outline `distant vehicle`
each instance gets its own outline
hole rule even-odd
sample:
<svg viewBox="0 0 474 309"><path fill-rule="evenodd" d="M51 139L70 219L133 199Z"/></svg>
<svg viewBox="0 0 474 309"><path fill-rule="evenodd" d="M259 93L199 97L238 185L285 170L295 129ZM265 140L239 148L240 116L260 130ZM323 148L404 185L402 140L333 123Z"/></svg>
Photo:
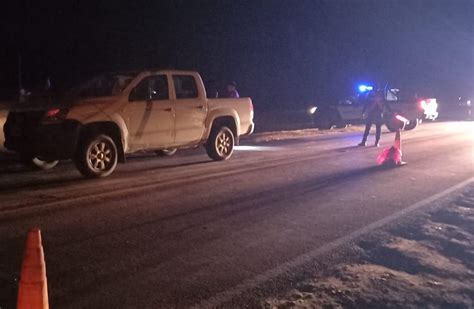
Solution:
<svg viewBox="0 0 474 309"><path fill-rule="evenodd" d="M155 151L161 154L173 154L177 149L195 147L203 144L209 156L215 160L225 160L231 157L234 147L240 136L252 133L254 129L253 116L253 106L250 98L230 99L208 99L201 77L197 72L167 70L117 74L107 74L91 79L75 90L64 100L65 104L36 105L32 102L31 106L10 111L4 128L6 148L16 152L29 163L34 158L46 164L42 168L51 168L60 159L72 159L80 172L87 177L104 177L110 175L115 169L118 162L125 162L125 154L141 151Z"/></svg>
<svg viewBox="0 0 474 309"><path fill-rule="evenodd" d="M361 124L365 122L362 116L364 106L367 101L367 96L374 89L369 86L359 87L359 93L353 96L337 102L338 103L318 107L314 114L314 122L316 127L322 130L329 129L333 127L342 127L353 124ZM399 100L398 89L387 89L385 92L386 103L393 114L384 115L385 119L391 119L394 112L401 115L409 120L405 127L405 130L413 130L424 120L434 120L438 118L438 105L435 98ZM394 132L398 129L393 127L386 121L386 125L389 130Z"/></svg>

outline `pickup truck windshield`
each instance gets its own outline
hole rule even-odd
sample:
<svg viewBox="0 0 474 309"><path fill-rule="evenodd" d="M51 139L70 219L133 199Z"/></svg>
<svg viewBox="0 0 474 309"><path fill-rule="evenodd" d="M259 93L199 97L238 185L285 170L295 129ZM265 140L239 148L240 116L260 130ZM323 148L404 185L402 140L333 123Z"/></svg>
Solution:
<svg viewBox="0 0 474 309"><path fill-rule="evenodd" d="M91 79L87 81L77 88L75 92L78 96L82 98L91 97L99 97L119 95L128 85L133 79L137 75L131 74L116 74L110 75L102 75Z"/></svg>

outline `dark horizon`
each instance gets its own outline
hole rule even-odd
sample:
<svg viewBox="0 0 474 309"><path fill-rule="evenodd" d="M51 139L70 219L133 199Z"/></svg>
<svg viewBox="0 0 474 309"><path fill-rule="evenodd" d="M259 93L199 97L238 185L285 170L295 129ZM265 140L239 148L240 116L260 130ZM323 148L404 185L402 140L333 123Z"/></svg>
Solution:
<svg viewBox="0 0 474 309"><path fill-rule="evenodd" d="M446 1L294 1L194 1L100 1L88 3L76 1L50 1L46 3L35 1L21 1L17 4L10 4L5 11L3 49L0 77L3 91L16 89L18 82L17 55L22 54L23 83L27 88L49 76L56 87L69 86L88 76L101 72L160 67L198 70L206 78L222 83L231 80L237 81L240 94L252 97L257 106L289 108L296 106L300 107L334 99L349 93L358 82L389 83L411 93L439 97L442 101L453 100L458 96L472 95L474 63L474 32L472 24L474 2L468 0Z"/></svg>

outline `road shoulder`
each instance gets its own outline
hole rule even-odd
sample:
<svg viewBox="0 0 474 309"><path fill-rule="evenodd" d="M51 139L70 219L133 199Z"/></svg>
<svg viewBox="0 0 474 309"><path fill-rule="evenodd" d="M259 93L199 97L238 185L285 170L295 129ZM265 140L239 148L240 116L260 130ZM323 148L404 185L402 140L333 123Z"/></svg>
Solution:
<svg viewBox="0 0 474 309"><path fill-rule="evenodd" d="M296 284L294 288L265 298L261 305L266 308L296 308L319 307L337 308L344 307L390 307L401 308L440 307L452 306L462 308L474 308L474 184L472 183L443 205L420 212L416 216L403 220L397 224L363 237L356 241L350 258L331 266Z"/></svg>

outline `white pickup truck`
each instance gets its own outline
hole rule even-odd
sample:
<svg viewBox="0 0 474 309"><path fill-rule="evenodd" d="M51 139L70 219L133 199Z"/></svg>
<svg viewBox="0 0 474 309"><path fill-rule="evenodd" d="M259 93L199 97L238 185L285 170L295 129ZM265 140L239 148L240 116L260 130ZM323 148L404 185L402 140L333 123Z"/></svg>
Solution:
<svg viewBox="0 0 474 309"><path fill-rule="evenodd" d="M225 160L231 157L234 147L238 142L240 136L252 133L254 129L253 116L253 106L250 98L230 99L208 99L201 77L197 72L169 70L105 74L92 79L77 88L62 102L53 102L46 108L12 108L4 125L5 147L20 154L25 161L29 162L33 159L44 168L54 167L58 160L72 159L80 172L87 177L104 177L110 175L115 169L118 162L125 162L126 154L141 151L154 151L171 155L176 149L196 147L203 144L209 156L215 160Z"/></svg>

